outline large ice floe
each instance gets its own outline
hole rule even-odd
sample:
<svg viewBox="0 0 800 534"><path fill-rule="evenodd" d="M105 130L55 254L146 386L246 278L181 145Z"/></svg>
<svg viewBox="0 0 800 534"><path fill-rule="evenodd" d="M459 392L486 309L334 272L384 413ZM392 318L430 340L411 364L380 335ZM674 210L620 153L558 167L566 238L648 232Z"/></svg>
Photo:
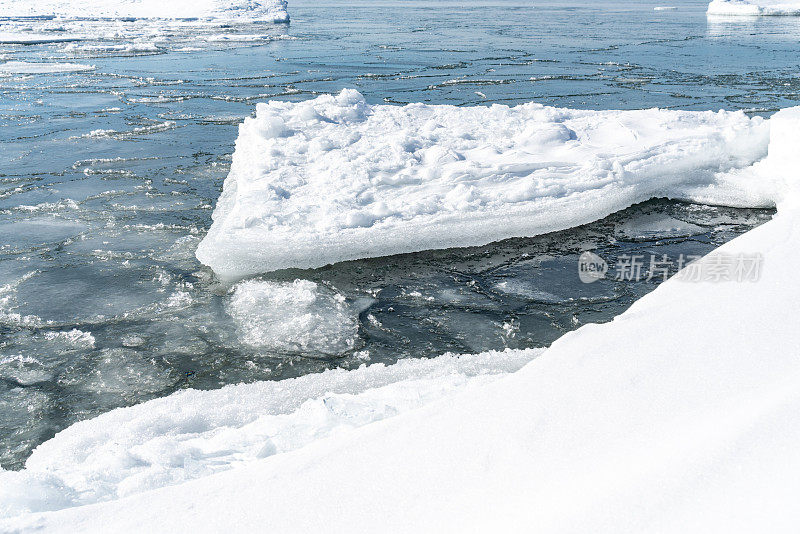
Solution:
<svg viewBox="0 0 800 534"><path fill-rule="evenodd" d="M697 127L694 142L732 157L711 120L742 134L728 137L737 146L762 150L762 159L715 180L739 186L718 188L746 203L768 193L779 209L775 219L721 247L697 265L712 267L722 259L756 253L763 257L759 277L749 282L688 282L678 276L664 283L610 323L584 326L553 343L547 351L511 351L473 356L476 368L468 373L454 357L307 377L288 382L231 387L215 392L185 392L78 424L38 448L22 473L1 473L5 514L92 501L100 494L116 496L200 476L187 482L84 507L5 519L0 531L133 532L145 527L166 532L254 531L266 528L278 532L439 532L448 531L621 532L794 532L800 519L796 500L800 487L800 333L798 328L800 243L800 108L791 108L762 121L726 114L676 114L666 124ZM708 178L710 155L684 151L684 175L695 185ZM489 380L472 381L466 375L482 376L481 361L504 368ZM216 462L231 469L213 474ZM336 429L376 421L345 432ZM505 373L528 360L518 372Z"/></svg>
<svg viewBox="0 0 800 534"><path fill-rule="evenodd" d="M787 2L779 0L712 0L708 7L707 13L711 15L734 16L800 16L800 2L796 1L791 2Z"/></svg>
<svg viewBox="0 0 800 534"><path fill-rule="evenodd" d="M0 18L40 17L49 18L105 19L216 19L276 22L288 21L286 0L173 0L168 2L156 0L39 0L35 1L23 0L0 0Z"/></svg>
<svg viewBox="0 0 800 534"><path fill-rule="evenodd" d="M695 112L662 110L592 111L555 108L533 103L516 106L460 107L441 105L369 105L358 91L346 90L335 96L327 95L299 103L273 101L258 105L256 116L241 124L231 169L215 210L213 226L198 248L197 257L225 280L291 267L309 268L346 260L452 247L481 245L506 238L536 235L588 223L651 197L670 197L709 203L752 206L770 204L769 191L752 187L746 196L726 172L752 164L766 155L769 136L768 122L737 112Z"/></svg>

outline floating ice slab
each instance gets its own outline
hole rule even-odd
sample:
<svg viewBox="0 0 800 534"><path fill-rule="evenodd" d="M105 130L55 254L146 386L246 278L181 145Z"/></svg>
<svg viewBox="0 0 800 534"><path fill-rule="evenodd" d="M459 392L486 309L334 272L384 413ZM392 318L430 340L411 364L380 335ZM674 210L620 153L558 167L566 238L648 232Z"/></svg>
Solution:
<svg viewBox="0 0 800 534"><path fill-rule="evenodd" d="M758 0L754 1L744 0L714 0L709 4L707 12L709 15L742 16L800 16L800 2L784 2L772 0Z"/></svg>
<svg viewBox="0 0 800 534"><path fill-rule="evenodd" d="M289 267L310 268L345 260L452 247L480 245L510 237L531 236L591 222L630 205L658 196L719 201L741 196L741 185L727 186L716 179L720 172L747 166L766 155L769 131L766 121L736 112L693 112L652 109L629 111L588 111L552 108L533 103L517 106L371 105L355 90L345 90L336 96L325 96L299 103L273 101L258 105L256 117L247 119L240 127L232 167L214 213L212 227L198 248L197 257L225 280Z"/></svg>
<svg viewBox="0 0 800 534"><path fill-rule="evenodd" d="M287 22L288 18L286 0L175 0L167 2L156 0L38 0L34 2L27 0L0 0L0 16L9 18L30 17L56 17L86 19L135 19L144 18L167 19L227 19L247 21Z"/></svg>
<svg viewBox="0 0 800 534"><path fill-rule="evenodd" d="M242 342L252 347L289 352L294 351L312 351L336 355L354 348L358 331L357 311L348 304L343 296L328 288L307 280L297 280L291 283L248 280L237 285L233 288L228 311L236 323Z"/></svg>

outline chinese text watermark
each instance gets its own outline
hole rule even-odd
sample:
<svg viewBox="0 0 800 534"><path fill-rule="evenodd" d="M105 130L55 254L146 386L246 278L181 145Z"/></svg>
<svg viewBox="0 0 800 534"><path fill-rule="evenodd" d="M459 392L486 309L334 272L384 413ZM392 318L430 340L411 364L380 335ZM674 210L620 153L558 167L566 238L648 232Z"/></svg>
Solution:
<svg viewBox="0 0 800 534"><path fill-rule="evenodd" d="M700 261L701 256L681 254L676 257L666 255L626 254L619 255L612 266L600 256L592 252L585 252L579 257L578 272L580 280L585 283L591 283L606 278L618 281L634 282L643 281L664 281L674 275L677 280L689 282L754 282L760 279L764 255L758 253L740 253L736 254L718 253L713 254Z"/></svg>

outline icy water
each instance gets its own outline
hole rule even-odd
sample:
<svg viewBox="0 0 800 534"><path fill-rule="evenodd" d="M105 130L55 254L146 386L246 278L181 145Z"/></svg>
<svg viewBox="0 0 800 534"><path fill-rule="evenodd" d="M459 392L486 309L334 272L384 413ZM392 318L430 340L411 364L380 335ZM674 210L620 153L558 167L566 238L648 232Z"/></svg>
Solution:
<svg viewBox="0 0 800 534"><path fill-rule="evenodd" d="M272 98L301 99L354 86L371 102L476 104L528 102L589 109L664 107L688 109L742 109L764 115L800 101L799 19L791 18L707 20L704 2L672 2L678 10L654 11L655 2L594 2L580 7L564 2L333 2L292 1L292 24L211 25L199 22L0 20L0 33L28 34L28 41L60 41L31 44L0 43L0 466L19 469L32 448L73 422L187 387L215 388L228 383L290 377L331 367L494 348L543 346L584 323L609 320L656 286L656 281L579 283L577 255L592 248L614 265L622 254L703 254L771 217L772 211L706 207L658 200L632 207L605 220L565 232L482 247L351 262L312 271L274 273L229 289L193 258L229 165L239 121L253 111L255 102Z"/></svg>

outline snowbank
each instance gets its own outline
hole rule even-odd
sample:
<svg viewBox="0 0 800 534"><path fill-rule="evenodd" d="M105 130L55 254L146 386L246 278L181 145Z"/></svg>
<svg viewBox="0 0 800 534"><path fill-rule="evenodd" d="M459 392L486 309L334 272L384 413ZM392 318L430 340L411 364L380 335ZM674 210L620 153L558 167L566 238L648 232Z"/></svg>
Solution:
<svg viewBox="0 0 800 534"><path fill-rule="evenodd" d="M800 2L784 2L772 0L759 0L755 1L743 0L712 0L708 7L707 14L712 15L737 16L800 16Z"/></svg>
<svg viewBox="0 0 800 534"><path fill-rule="evenodd" d="M121 497L206 476L301 447L313 441L401 413L466 388L470 389L520 369L541 350L495 352L462 356L446 355L431 359L403 360L391 366L376 364L351 371L337 370L281 381L232 386L213 391L188 390L128 408L119 409L69 427L36 449L22 472L0 472L0 517L10 517L24 512L53 510Z"/></svg>
<svg viewBox="0 0 800 534"><path fill-rule="evenodd" d="M0 18L39 17L49 18L56 17L86 19L136 19L143 18L172 19L216 19L248 21L289 22L286 0L174 0L167 2L156 0L40 0L34 2L27 0L0 0Z"/></svg>
<svg viewBox="0 0 800 534"><path fill-rule="evenodd" d="M609 324L587 326L564 336L520 371L346 434L330 435L303 448L208 477L103 504L13 519L0 524L0 529L96 532L134 532L146 525L167 532L201 532L270 530L278 532L437 532L450 531L621 532L794 532L800 520L796 497L800 491L800 329L796 328L800 295L796 272L800 259L800 187L798 142L800 108L781 111L769 120L772 134L768 157L750 170L751 176L769 176L775 185L778 214L772 221L732 241L702 261L705 266L731 255L761 253L764 259L758 282L688 283L672 278ZM111 413L105 421L82 423L81 435L114 434ZM209 403L213 408L197 412L201 422L227 405ZM192 403L176 403L173 410L158 410L169 416ZM57 466L54 450L46 456ZM69 451L83 450L78 440Z"/></svg>
<svg viewBox="0 0 800 534"><path fill-rule="evenodd" d="M369 105L355 90L344 90L337 96L325 96L299 103L273 101L258 105L256 116L241 124L231 170L215 210L213 226L197 250L197 257L225 280L290 267L310 268L345 260L451 247L480 245L506 238L535 235L585 224L657 195L720 203L743 202L739 184L722 183L719 172L749 166L766 154L770 127L760 118L749 118L742 113L651 110L621 111L586 111L554 108L532 103L518 106L460 107L441 105ZM769 203L768 194L751 187L746 204Z"/></svg>

